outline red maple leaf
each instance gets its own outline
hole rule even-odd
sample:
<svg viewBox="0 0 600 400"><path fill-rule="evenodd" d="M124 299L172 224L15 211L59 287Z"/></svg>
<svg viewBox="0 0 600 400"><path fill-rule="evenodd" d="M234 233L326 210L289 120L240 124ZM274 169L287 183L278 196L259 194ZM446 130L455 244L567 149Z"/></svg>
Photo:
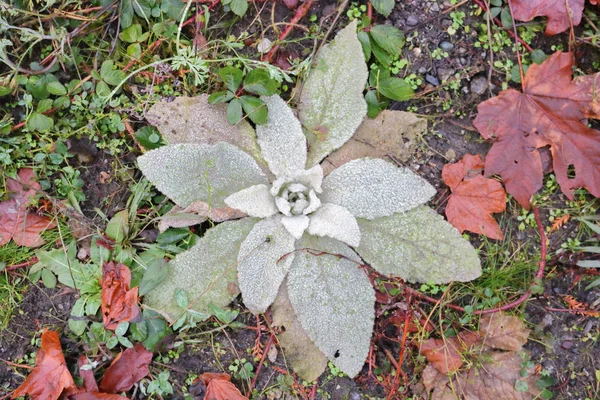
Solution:
<svg viewBox="0 0 600 400"><path fill-rule="evenodd" d="M480 156L467 154L458 163L444 165L442 173L442 179L450 188L452 192L447 204L445 212L449 222L461 232L467 230L471 232L483 234L493 239L502 239L503 235L498 224L491 214L504 211L506 207L506 194L500 183L492 179L486 178L482 175L484 163Z"/></svg>
<svg viewBox="0 0 600 400"><path fill-rule="evenodd" d="M51 400L58 399L64 390L75 388L75 384L66 364L57 332L46 330L42 333L41 342L41 349L37 352L35 366L33 370L22 385L14 391L11 398L14 399L23 396L28 395L33 399L40 399Z"/></svg>
<svg viewBox="0 0 600 400"><path fill-rule="evenodd" d="M552 157L553 168L560 188L569 199L573 199L573 189L584 187L594 196L600 197L600 131L587 127L587 118L600 118L600 105L598 101L600 78L599 74L578 77L572 80L573 53L556 52L540 65L530 65L523 83L523 92L511 89L502 92L497 96L478 105L478 114L473 123L484 138L493 140L493 145L486 157L485 170L486 176L497 174L501 176L507 191L525 208L529 208L531 197L543 186L543 169L539 149L549 147ZM575 174L574 178L569 176L571 166Z"/></svg>
<svg viewBox="0 0 600 400"><path fill-rule="evenodd" d="M572 26L577 26L581 22L585 0L512 0L511 3L512 14L515 20L523 21L527 22L538 16L544 16L548 17L545 35L554 35L566 31Z"/></svg>
<svg viewBox="0 0 600 400"><path fill-rule="evenodd" d="M56 226L52 219L46 216L42 216L28 212L27 207L31 200L42 187L35 180L35 176L32 169L20 169L17 175L17 179L6 178L6 187L10 197L9 199L0 203L0 246L4 245L12 239L18 246L38 247L45 243L40 234L45 230Z"/></svg>
<svg viewBox="0 0 600 400"><path fill-rule="evenodd" d="M102 279L101 309L104 326L108 329L114 330L122 322L126 322L134 320L141 314L137 304L138 298L138 287L130 289L131 275L129 268L125 265L120 263L116 264L112 261L103 264Z"/></svg>
<svg viewBox="0 0 600 400"><path fill-rule="evenodd" d="M106 371L100 384L100 390L105 393L114 393L127 391L131 389L134 384L149 374L149 365L152 360L152 352L145 349L143 345L136 343L133 348L128 348L117 356Z"/></svg>

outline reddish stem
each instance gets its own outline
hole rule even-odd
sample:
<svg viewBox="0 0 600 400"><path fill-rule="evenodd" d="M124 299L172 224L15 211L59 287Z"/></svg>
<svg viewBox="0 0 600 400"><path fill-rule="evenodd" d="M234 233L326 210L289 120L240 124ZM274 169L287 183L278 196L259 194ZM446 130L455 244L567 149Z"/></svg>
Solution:
<svg viewBox="0 0 600 400"><path fill-rule="evenodd" d="M309 0L301 5L297 8L295 14L290 22L286 27L281 33L278 39L279 42L282 42L290 34L294 27L307 14L315 0ZM275 44L270 50L263 58L262 61L271 62L275 54L279 48L280 44Z"/></svg>
<svg viewBox="0 0 600 400"><path fill-rule="evenodd" d="M5 268L5 271L11 271L16 270L21 268L30 266L38 262L38 258L36 257L34 257L29 260L28 261L17 264L12 265Z"/></svg>
<svg viewBox="0 0 600 400"><path fill-rule="evenodd" d="M199 12L198 12L193 16L184 22L182 26L186 26L193 22L198 17L204 14L205 10L206 9L203 9ZM208 6L208 9L209 11L213 9L216 5L220 3L220 0L214 0L212 4Z"/></svg>
<svg viewBox="0 0 600 400"><path fill-rule="evenodd" d="M506 32L514 39L515 39L522 45L530 52L534 51L533 50L530 46L517 36L516 35L516 38L514 33L507 29L506 28ZM484 10L484 11L489 12L485 3L484 3L480 0L473 0L478 6ZM494 22L499 26L503 26L501 22L498 18L493 18Z"/></svg>
<svg viewBox="0 0 600 400"><path fill-rule="evenodd" d="M252 392L253 388L254 388L265 359L270 348L274 340L275 335L271 332L271 333L267 342L264 349L263 354L255 372L255 376L252 381L250 387L249 392L249 396Z"/></svg>

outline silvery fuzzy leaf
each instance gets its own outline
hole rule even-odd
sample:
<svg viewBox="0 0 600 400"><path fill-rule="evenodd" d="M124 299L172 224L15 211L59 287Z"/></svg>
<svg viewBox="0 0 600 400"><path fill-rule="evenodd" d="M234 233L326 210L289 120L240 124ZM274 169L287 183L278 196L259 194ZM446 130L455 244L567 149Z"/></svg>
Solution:
<svg viewBox="0 0 600 400"><path fill-rule="evenodd" d="M361 234L358 224L354 216L348 210L341 206L329 203L323 205L315 212L310 217L310 224L308 228L308 233L312 235L327 236L341 241L351 246L358 246L360 242Z"/></svg>
<svg viewBox="0 0 600 400"><path fill-rule="evenodd" d="M278 209L275 204L275 198L269 193L269 189L265 184L251 186L229 196L225 199L225 202L228 206L241 211L253 217L266 218L278 213Z"/></svg>
<svg viewBox="0 0 600 400"><path fill-rule="evenodd" d="M215 208L210 206L206 203L201 201L194 201L188 207L183 208L176 205L160 218L158 224L158 228L161 233L169 228L174 227L178 228L191 226L199 224L209 219L215 222L223 222L232 219L239 219L248 215L238 210L228 207Z"/></svg>
<svg viewBox="0 0 600 400"><path fill-rule="evenodd" d="M171 144L185 143L214 145L219 142L226 142L236 146L253 157L264 170L268 170L265 160L262 158L254 129L245 119L232 126L227 120L227 104L208 104L208 94L203 94L195 97L177 97L171 102L161 101L150 108L145 116L148 121L158 128L164 138Z"/></svg>
<svg viewBox="0 0 600 400"><path fill-rule="evenodd" d="M241 244L258 220L249 217L240 220L224 222L208 230L195 246L184 252L179 254L168 265L168 276L161 284L144 296L144 304L162 315L170 322L175 322L182 314L184 310L177 305L175 294L177 290L183 290L194 312L211 315L210 304L222 308L228 305L239 293L236 276L237 257Z"/></svg>
<svg viewBox="0 0 600 400"><path fill-rule="evenodd" d="M314 189L316 193L322 193L322 183L324 174L323 169L320 164L318 164L307 170L302 170L297 172L294 178L298 182L302 183L308 187Z"/></svg>
<svg viewBox="0 0 600 400"><path fill-rule="evenodd" d="M287 281L281 285L278 295L271 307L273 319L273 325L279 327L281 331L277 336L277 340L284 350L286 362L288 362L301 379L311 382L316 380L326 369L328 360L308 336L304 330L290 302L287 287Z"/></svg>
<svg viewBox="0 0 600 400"><path fill-rule="evenodd" d="M193 144L180 144L165 146L148 152L138 158L138 166L151 183L178 205L185 208L197 200L209 203L210 207L225 207L224 199L230 195L250 186L260 184L267 184L268 180L252 157L230 144L221 142L215 145Z"/></svg>
<svg viewBox="0 0 600 400"><path fill-rule="evenodd" d="M268 219L263 220L257 223L242 244L238 256L238 278L243 301L247 308L254 313L263 313L275 299L280 286L284 279L294 258L294 244L296 240L281 223L281 216L277 215Z"/></svg>
<svg viewBox="0 0 600 400"><path fill-rule="evenodd" d="M282 217L281 221L284 226L291 235L296 239L300 239L307 228L308 228L310 221L309 217L305 215L299 215L287 216L287 215Z"/></svg>
<svg viewBox="0 0 600 400"><path fill-rule="evenodd" d="M355 131L361 123L367 112L367 105L363 96L363 91L369 75L362 48L356 34L357 24L356 20L339 32L332 43L323 46L315 61L315 66L309 74L303 86L298 107L300 120L305 129L309 145L309 150L307 166L311 167L319 162L330 153L340 147L351 138Z"/></svg>
<svg viewBox="0 0 600 400"><path fill-rule="evenodd" d="M379 159L364 158L348 162L330 173L323 181L323 193L320 197L323 203L333 203L347 208L355 217L371 219L391 215L398 212L404 212L423 204L430 200L436 192L435 188L426 181L406 168L399 168L389 162Z"/></svg>
<svg viewBox="0 0 600 400"><path fill-rule="evenodd" d="M286 176L292 176L297 171L305 169L307 153L306 138L304 137L300 123L289 106L277 95L267 97L263 96L262 98L268 109L268 116L267 123L262 125L258 125L256 131L262 155L267 162L271 170L277 177Z"/></svg>
<svg viewBox="0 0 600 400"><path fill-rule="evenodd" d="M361 243L356 249L362 258L381 274L398 276L410 282L416 282L442 284L452 281L469 281L481 276L481 267L477 253L469 241L465 240L455 228L429 207L421 206L404 213L397 213L391 216L372 220L357 219L361 232Z"/></svg>
<svg viewBox="0 0 600 400"><path fill-rule="evenodd" d="M315 255L308 251L298 250L288 276L288 292L290 300L305 331L325 356L350 377L354 377L360 372L368 354L373 327L375 295L369 279L364 271L360 269L361 259L347 246L341 242L330 238L305 235L297 244L297 249L305 248L330 253ZM350 259L340 258L338 253Z"/></svg>

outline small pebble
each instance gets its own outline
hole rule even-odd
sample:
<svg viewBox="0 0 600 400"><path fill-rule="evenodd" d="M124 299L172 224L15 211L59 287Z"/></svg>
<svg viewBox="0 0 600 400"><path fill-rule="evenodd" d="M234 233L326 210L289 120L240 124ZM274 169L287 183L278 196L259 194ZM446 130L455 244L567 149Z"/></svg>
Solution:
<svg viewBox="0 0 600 400"><path fill-rule="evenodd" d="M415 26L419 23L419 19L417 17L413 15L409 15L406 20L407 25L410 26Z"/></svg>
<svg viewBox="0 0 600 400"><path fill-rule="evenodd" d="M439 45L439 46L443 51L447 51L448 52L454 49L454 44L453 44L450 42L446 41L442 41Z"/></svg>
<svg viewBox="0 0 600 400"><path fill-rule="evenodd" d="M452 75L456 72L452 69L448 68L438 68L437 73L438 78L443 82L446 81L452 77Z"/></svg>
<svg viewBox="0 0 600 400"><path fill-rule="evenodd" d="M561 347L564 349L568 349L567 350L573 347L574 342L570 340L566 340L561 343Z"/></svg>
<svg viewBox="0 0 600 400"><path fill-rule="evenodd" d="M440 84L439 80L435 77L429 74L427 74L426 77L425 76L427 82L433 84L431 85L437 86Z"/></svg>
<svg viewBox="0 0 600 400"><path fill-rule="evenodd" d="M471 81L470 88L472 92L478 95L480 95L484 94L487 89L488 85L487 78L482 76L478 76L480 77L476 77Z"/></svg>

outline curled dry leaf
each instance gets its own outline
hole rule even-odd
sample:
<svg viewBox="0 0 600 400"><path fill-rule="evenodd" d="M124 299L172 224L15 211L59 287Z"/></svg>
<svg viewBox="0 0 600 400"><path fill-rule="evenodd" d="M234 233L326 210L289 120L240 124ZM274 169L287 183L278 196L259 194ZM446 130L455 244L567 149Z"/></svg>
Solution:
<svg viewBox="0 0 600 400"><path fill-rule="evenodd" d="M502 239L503 235L498 224L491 214L504 211L506 207L506 193L499 182L482 176L484 164L481 156L466 154L462 160L454 164L446 164L443 169L442 176L444 183L450 187L452 194L449 198L445 212L449 222L457 228L461 233L466 230L471 232L483 234L492 239Z"/></svg>
<svg viewBox="0 0 600 400"><path fill-rule="evenodd" d="M479 334L472 332L466 331L455 337L440 339L428 339L420 344L419 352L424 355L429 363L442 374L457 371L463 364L462 356L461 354L479 343Z"/></svg>
<svg viewBox="0 0 600 400"><path fill-rule="evenodd" d="M559 1L537 0L512 0L511 6L514 19L527 22L538 16L544 16L548 17L546 29L546 35L554 35L566 31L572 26L577 26L581 22L585 0L563 0ZM591 0L594 5L596 0Z"/></svg>
<svg viewBox="0 0 600 400"><path fill-rule="evenodd" d="M101 308L104 326L108 329L114 330L122 322L127 322L135 320L141 313L137 304L138 298L138 287L130 289L131 273L128 267L122 263L116 264L113 261L103 264L102 282Z"/></svg>
<svg viewBox="0 0 600 400"><path fill-rule="evenodd" d="M12 239L18 246L38 247L45 243L40 234L45 230L56 226L51 218L28 212L27 207L31 199L42 188L35 180L35 176L32 169L22 169L19 170L17 179L6 178L6 185L7 191L10 195L9 199L0 203L0 246L6 244Z"/></svg>
<svg viewBox="0 0 600 400"><path fill-rule="evenodd" d="M574 58L572 53L557 52L540 65L530 65L523 83L523 93L513 89L503 91L497 96L480 104L474 124L483 137L494 142L486 157L485 170L486 177L496 174L501 175L507 191L525 208L529 208L531 197L543 186L543 167L539 149L550 146L556 178L562 191L569 199L573 199L573 189L584 187L594 196L600 197L600 132L588 127L587 118L600 118L600 105L597 98L598 74L578 77L571 81ZM574 167L575 177L569 178L569 170Z"/></svg>
<svg viewBox="0 0 600 400"><path fill-rule="evenodd" d="M223 373L204 373L198 378L203 382L206 387L206 393L204 399L207 400L248 400L230 381L230 375Z"/></svg>
<svg viewBox="0 0 600 400"><path fill-rule="evenodd" d="M210 218L214 222L222 222L233 219L237 219L247 216L242 212L229 207L211 207L206 202L200 201L194 201L188 207L183 208L176 205L160 219L158 226L159 231L163 232L167 229L172 227L177 228L192 226L203 222Z"/></svg>
<svg viewBox="0 0 600 400"><path fill-rule="evenodd" d="M33 399L38 399L51 400L58 399L65 389L71 389L75 388L75 384L66 364L65 360L61 347L58 333L53 331L45 330L42 334L41 341L42 343L41 348L37 353L35 367L22 385L14 391L11 397L13 399L23 396L28 395Z"/></svg>
<svg viewBox="0 0 600 400"><path fill-rule="evenodd" d="M365 157L383 157L390 156L400 161L405 162L409 160L415 149L418 141L422 134L427 128L427 121L411 113L400 111L384 110L375 119L365 118L351 139L340 148L328 156L321 164L326 175L336 168L354 159Z"/></svg>
<svg viewBox="0 0 600 400"><path fill-rule="evenodd" d="M149 365L152 360L152 352L145 349L143 345L136 343L133 348L128 348L117 356L105 373L100 385L101 392L111 393L124 392L130 390L134 384L149 374Z"/></svg>

